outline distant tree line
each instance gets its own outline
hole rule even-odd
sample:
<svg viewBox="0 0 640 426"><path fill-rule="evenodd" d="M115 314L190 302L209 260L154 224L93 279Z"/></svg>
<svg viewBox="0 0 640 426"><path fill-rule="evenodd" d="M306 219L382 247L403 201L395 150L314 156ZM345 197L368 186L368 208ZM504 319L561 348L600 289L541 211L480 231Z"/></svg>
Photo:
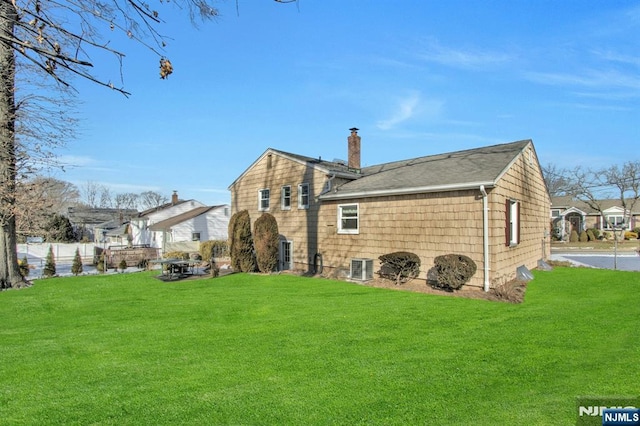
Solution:
<svg viewBox="0 0 640 426"><path fill-rule="evenodd" d="M48 177L38 177L18 181L16 195L16 223L18 242L24 241L28 236L42 237L46 242L70 242L77 241L79 237L75 232L68 215L69 207L80 208L107 208L119 210L133 210L142 211L156 207L169 202L168 197L153 191L147 191L140 193L113 193L107 186L93 182L88 182L80 189L72 183Z"/></svg>

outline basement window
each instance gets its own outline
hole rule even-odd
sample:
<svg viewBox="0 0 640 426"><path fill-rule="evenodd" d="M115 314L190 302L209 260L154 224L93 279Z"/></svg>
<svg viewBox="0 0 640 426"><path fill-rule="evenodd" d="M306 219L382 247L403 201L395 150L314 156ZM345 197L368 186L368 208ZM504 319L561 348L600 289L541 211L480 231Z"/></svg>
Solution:
<svg viewBox="0 0 640 426"><path fill-rule="evenodd" d="M199 232L193 232L192 235L192 241L200 241L201 239L201 233Z"/></svg>

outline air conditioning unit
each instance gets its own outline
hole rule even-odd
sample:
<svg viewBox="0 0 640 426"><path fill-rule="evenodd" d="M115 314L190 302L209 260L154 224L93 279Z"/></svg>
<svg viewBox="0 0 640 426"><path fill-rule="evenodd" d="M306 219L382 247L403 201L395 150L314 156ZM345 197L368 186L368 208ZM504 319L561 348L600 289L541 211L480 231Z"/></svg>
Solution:
<svg viewBox="0 0 640 426"><path fill-rule="evenodd" d="M350 278L354 280L365 281L373 279L373 259L352 259L350 269Z"/></svg>

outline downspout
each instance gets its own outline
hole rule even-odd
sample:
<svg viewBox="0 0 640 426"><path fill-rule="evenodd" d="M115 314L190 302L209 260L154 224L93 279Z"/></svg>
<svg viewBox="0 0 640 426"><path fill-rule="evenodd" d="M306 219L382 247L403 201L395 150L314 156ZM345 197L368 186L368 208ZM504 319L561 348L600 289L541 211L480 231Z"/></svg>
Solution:
<svg viewBox="0 0 640 426"><path fill-rule="evenodd" d="M483 184L479 189L482 194L483 198L483 252L484 274L484 291L488 292L490 287L489 272L489 218L488 195Z"/></svg>

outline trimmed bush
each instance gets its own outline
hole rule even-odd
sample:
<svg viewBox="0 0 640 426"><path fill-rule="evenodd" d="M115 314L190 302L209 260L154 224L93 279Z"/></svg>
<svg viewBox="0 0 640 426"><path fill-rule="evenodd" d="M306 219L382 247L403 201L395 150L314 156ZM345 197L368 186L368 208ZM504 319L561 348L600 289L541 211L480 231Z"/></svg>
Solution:
<svg viewBox="0 0 640 426"><path fill-rule="evenodd" d="M75 252L75 253L71 269L71 272L76 276L82 273L83 272L83 268L82 261L79 251L78 247Z"/></svg>
<svg viewBox="0 0 640 426"><path fill-rule="evenodd" d="M43 272L44 276L48 277L52 277L56 275L56 266L52 247L50 244L49 250L47 255Z"/></svg>
<svg viewBox="0 0 640 426"><path fill-rule="evenodd" d="M204 261L209 261L213 258L220 257L229 257L229 242L225 240L211 240L200 243L199 253Z"/></svg>
<svg viewBox="0 0 640 426"><path fill-rule="evenodd" d="M263 273L268 273L274 271L278 267L279 241L279 234L277 222L274 216L268 213L264 213L254 222L254 241L256 256L256 260L259 271Z"/></svg>
<svg viewBox="0 0 640 426"><path fill-rule="evenodd" d="M625 231L624 235L624 239L627 240L638 239L638 234L635 232L629 231Z"/></svg>
<svg viewBox="0 0 640 426"><path fill-rule="evenodd" d="M584 242L584 243L588 242L588 237L587 232L583 230L580 234L579 239L580 242Z"/></svg>
<svg viewBox="0 0 640 426"><path fill-rule="evenodd" d="M436 276L436 280L432 285L436 288L440 288L447 291L453 291L459 289L470 280L477 270L477 266L473 260L467 256L458 254L449 254L447 255L437 256L434 260Z"/></svg>
<svg viewBox="0 0 640 426"><path fill-rule="evenodd" d="M254 251L253 238L251 232L251 226L249 213L246 209L233 215L230 222L229 230L234 232L230 236L230 252L232 268L236 271L243 272L254 272L256 269L256 261Z"/></svg>
<svg viewBox="0 0 640 426"><path fill-rule="evenodd" d="M123 272L127 269L127 263L125 259L123 258L122 258L118 266L122 273Z"/></svg>
<svg viewBox="0 0 640 426"><path fill-rule="evenodd" d="M597 239L593 231L593 229L589 229L585 232L587 232L588 241L596 241Z"/></svg>
<svg viewBox="0 0 640 426"><path fill-rule="evenodd" d="M572 243L575 243L579 241L579 236L576 230L572 230L571 232L569 241Z"/></svg>
<svg viewBox="0 0 640 426"><path fill-rule="evenodd" d="M26 255L18 262L19 268L19 270L21 275L26 278L29 274L30 270L29 271L29 266L27 257Z"/></svg>
<svg viewBox="0 0 640 426"><path fill-rule="evenodd" d="M235 248L236 244L235 237L235 229L237 225L239 214L241 212L236 212L231 216L228 227L228 236L229 240L228 244L230 260L231 265L232 269L236 271L240 271L240 262Z"/></svg>
<svg viewBox="0 0 640 426"><path fill-rule="evenodd" d="M381 268L378 272L379 276L392 280L397 285L404 283L418 276L420 271L420 266L421 262L419 257L413 253L407 252L395 252L383 255L378 258L381 263Z"/></svg>
<svg viewBox="0 0 640 426"><path fill-rule="evenodd" d="M163 254L163 258L168 259L190 260L190 256L188 252L182 251L170 251L172 252L167 252Z"/></svg>

